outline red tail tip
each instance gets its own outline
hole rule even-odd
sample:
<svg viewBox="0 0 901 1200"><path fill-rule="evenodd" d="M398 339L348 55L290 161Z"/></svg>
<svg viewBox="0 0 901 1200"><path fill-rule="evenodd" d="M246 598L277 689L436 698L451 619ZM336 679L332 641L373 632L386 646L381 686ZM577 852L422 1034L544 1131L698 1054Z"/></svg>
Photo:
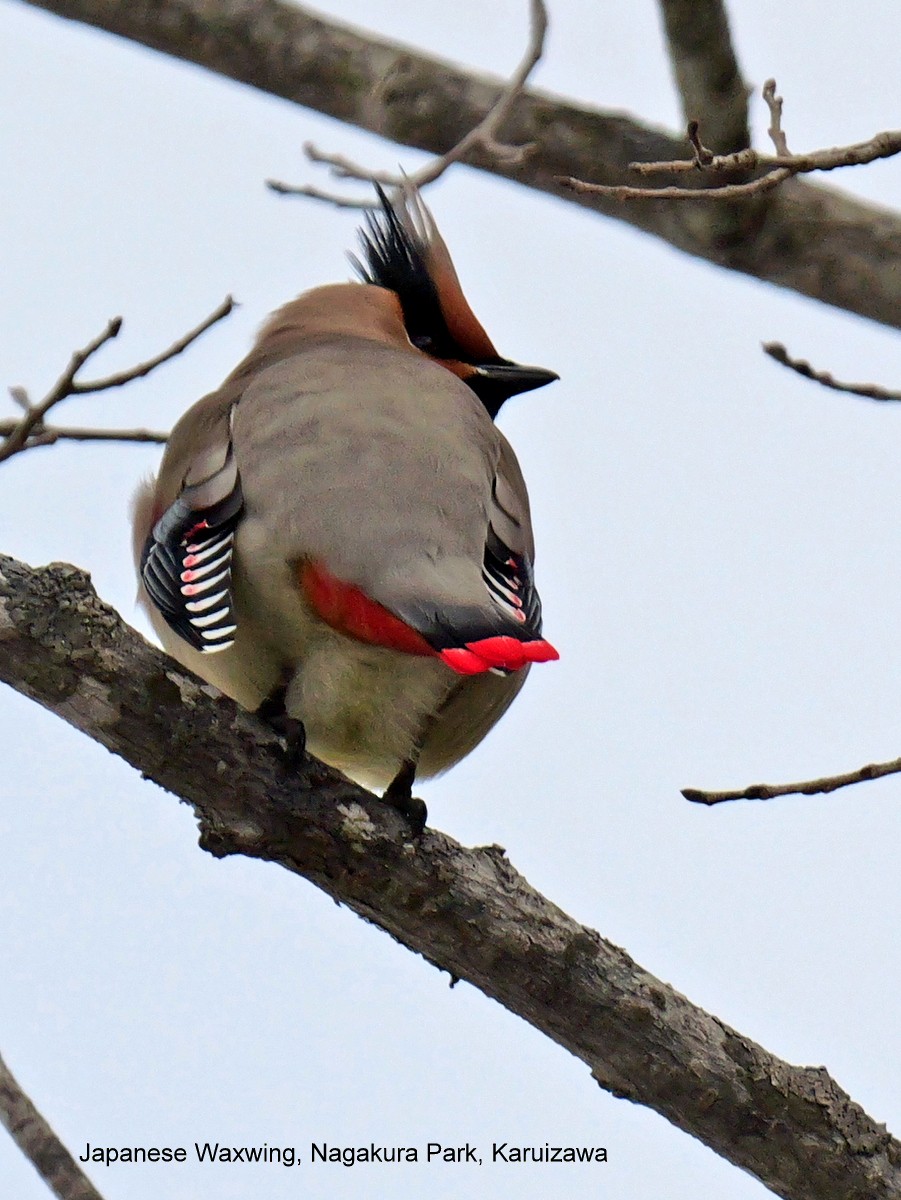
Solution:
<svg viewBox="0 0 901 1200"><path fill-rule="evenodd" d="M510 636L497 636L467 643L465 647L447 649L439 653L442 660L458 673L468 675L481 673L497 667L506 670L517 670L529 663L559 660L559 654L550 643L542 639L524 642Z"/></svg>

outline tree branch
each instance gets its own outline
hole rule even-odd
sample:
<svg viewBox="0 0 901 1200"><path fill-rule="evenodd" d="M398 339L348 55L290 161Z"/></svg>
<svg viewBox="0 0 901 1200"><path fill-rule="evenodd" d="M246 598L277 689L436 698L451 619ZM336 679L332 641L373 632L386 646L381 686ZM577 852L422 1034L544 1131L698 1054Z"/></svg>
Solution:
<svg viewBox="0 0 901 1200"><path fill-rule="evenodd" d="M9 389L15 402L24 412L18 421L0 422L0 436L6 436L0 448L0 463L27 449L52 444L59 439L88 440L165 441L167 436L144 430L116 431L48 428L43 421L50 410L71 396L92 394L122 386L149 374L159 366L180 354L212 326L229 315L235 304L229 295L208 317L158 355L129 369L93 381L78 381L76 376L86 362L106 343L119 335L123 321L121 317L111 319L104 330L81 349L74 352L65 370L46 396L36 406L30 403L27 392L21 386Z"/></svg>
<svg viewBox="0 0 901 1200"><path fill-rule="evenodd" d="M788 146L786 136L782 128L782 120L783 98L776 94L776 80L771 78L766 81L762 89L762 93L770 114L770 124L767 132L774 146L777 155L788 158L792 156Z"/></svg>
<svg viewBox="0 0 901 1200"><path fill-rule="evenodd" d="M901 773L901 758L886 762L869 764L848 773L795 783L774 785L764 784L754 784L742 789L718 791L710 791L692 788L681 789L683 797L692 802L709 806L736 800L767 800L789 795L804 795L827 794L842 788L893 774Z"/></svg>
<svg viewBox="0 0 901 1200"><path fill-rule="evenodd" d="M901 402L901 391L888 389L876 384L865 384L849 383L838 381L831 373L813 368L808 361L792 357L781 343L763 343L763 351L780 364L813 381L826 388L863 397L881 402Z"/></svg>
<svg viewBox="0 0 901 1200"><path fill-rule="evenodd" d="M342 155L323 152L310 142L304 143L304 151L309 161L329 166L334 177L380 184L395 189L422 188L438 179L456 162L464 161L473 149L479 148L498 160L513 166L523 163L536 148L535 142L515 146L499 141L499 132L523 90L528 79L542 55L548 23L547 9L543 0L530 0L530 38L525 54L497 101L480 122L449 150L409 174L396 174L368 169L352 162ZM371 199L361 200L330 193L308 185L292 185L268 179L267 186L280 195L301 195L330 202L340 207L372 208L375 202Z"/></svg>
<svg viewBox="0 0 901 1200"><path fill-rule="evenodd" d="M723 154L740 150L750 145L748 121L748 87L742 77L732 43L727 13L722 0L659 0L674 75L681 97L685 122L696 121L703 127L707 141L715 153Z"/></svg>
<svg viewBox="0 0 901 1200"><path fill-rule="evenodd" d="M27 448L52 445L60 440L83 441L109 441L160 444L165 444L169 435L163 432L137 428L133 429L104 429L89 427L68 427L43 425L39 433L33 433L28 437ZM0 438L9 436L19 424L15 419L0 420Z"/></svg>
<svg viewBox="0 0 901 1200"><path fill-rule="evenodd" d="M901 153L901 130L881 132L865 142L795 155L780 150L776 156L763 155L749 148L730 155L705 155L696 138L698 131L690 125L689 138L695 145L695 156L691 159L630 164L630 169L641 175L658 173L705 172L723 173L763 169L765 173L745 182L693 187L641 187L594 184L575 178L560 179L561 185L581 194L605 195L618 200L635 199L645 200L684 199L707 201L733 200L757 195L776 187L797 174L829 171L840 168L863 165ZM779 127L772 126L770 132L783 145L786 137Z"/></svg>
<svg viewBox="0 0 901 1200"><path fill-rule="evenodd" d="M104 1200L15 1079L2 1057L0 1057L0 1122L8 1131L23 1153L35 1167L58 1200Z"/></svg>
<svg viewBox="0 0 901 1200"><path fill-rule="evenodd" d="M234 299L229 295L205 318L195 327L177 339L166 349L152 358L125 370L100 379L82 382L73 379L71 394L90 394L123 386L139 378L145 377L161 365L179 355L214 325L229 315L235 307ZM121 326L121 318L115 318Z"/></svg>
<svg viewBox="0 0 901 1200"><path fill-rule="evenodd" d="M564 193L558 177L590 178L600 184L627 185L630 161L684 157L684 141L620 115L577 106L541 92L526 90L518 99L506 122L506 138L513 144L537 143L537 151L521 164L503 163L475 146L465 159L470 164L575 202L656 235L683 251L895 327L901 327L897 280L901 277L901 220L899 216L818 185L792 178L770 195L735 236L724 234L717 212L662 203L624 206L608 196ZM88 23L400 142L442 155L462 140L495 104L503 90L499 83L382 39L316 17L299 5L271 0L19 0L72 19Z"/></svg>
<svg viewBox="0 0 901 1200"><path fill-rule="evenodd" d="M75 376L88 359L105 344L117 336L122 326L122 317L117 317L110 320L104 330L84 347L73 354L65 370L46 396L38 405L31 405L24 389L16 387L14 394L16 401L24 410L23 416L14 425L0 449L0 463L27 448L32 435L40 435L44 418L51 409L75 392Z"/></svg>
<svg viewBox="0 0 901 1200"><path fill-rule="evenodd" d="M499 847L466 848L433 829L411 845L403 819L373 796L312 758L290 775L274 733L145 642L94 594L86 574L64 563L38 570L0 555L0 678L75 726L193 806L201 830L200 845L214 855L240 854L272 861L305 878L443 969L479 988L587 1063L598 1083L615 1095L648 1105L789 1200L900 1200L901 1145L845 1094L822 1068L795 1067L780 1061L646 972L621 950L563 913L521 878Z"/></svg>
<svg viewBox="0 0 901 1200"><path fill-rule="evenodd" d="M598 184L571 177L561 177L560 185L578 194L602 196L619 201L634 200L649 201L670 200L717 201L745 199L771 191L799 172L783 166L751 181L707 187L682 187L676 186L644 187Z"/></svg>

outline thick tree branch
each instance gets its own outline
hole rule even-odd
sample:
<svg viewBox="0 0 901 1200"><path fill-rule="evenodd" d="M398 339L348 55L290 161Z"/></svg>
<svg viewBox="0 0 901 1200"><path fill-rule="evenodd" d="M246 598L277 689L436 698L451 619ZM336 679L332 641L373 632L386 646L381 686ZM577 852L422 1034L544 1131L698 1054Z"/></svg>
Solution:
<svg viewBox="0 0 901 1200"><path fill-rule="evenodd" d="M511 144L537 143L538 149L521 164L504 163L475 146L465 158L470 164L629 222L689 253L895 327L901 327L897 280L901 277L901 217L818 185L792 178L765 199L752 198L749 219L726 233L715 210L661 202L624 206L608 196L566 194L556 180L563 175L611 185L628 184L630 161L684 157L684 141L622 116L581 107L540 92L526 91L519 97L505 125L505 137ZM314 16L302 7L279 0L20 0L69 18L91 24L356 125L400 143L443 155L475 128L501 95L501 84L398 45Z"/></svg>
<svg viewBox="0 0 901 1200"><path fill-rule="evenodd" d="M23 1090L0 1056L0 1122L43 1178L58 1200L103 1200L66 1148Z"/></svg>
<svg viewBox="0 0 901 1200"><path fill-rule="evenodd" d="M304 143L304 152L310 161L329 166L334 176L340 179L352 179L395 189L422 188L440 178L454 163L464 161L473 149L480 148L496 159L515 165L522 163L536 148L535 143L513 146L499 140L500 131L532 72L542 56L548 23L547 9L544 0L530 0L530 36L526 52L497 101L483 119L449 150L409 174L399 175L365 168L338 154L323 152L309 142ZM269 179L266 185L277 193L285 195L302 195L331 202L339 207L371 208L376 205L374 199L356 200L352 197L330 193L309 185L292 185Z"/></svg>
<svg viewBox="0 0 901 1200"><path fill-rule="evenodd" d="M38 570L0 555L0 678L95 739L195 808L203 847L218 857L238 853L279 863L310 881L457 978L466 979L587 1063L596 1081L614 1094L647 1105L759 1179L779 1195L796 1200L900 1200L901 1146L838 1087L823 1068L799 1068L780 1061L643 970L627 954L568 916L529 886L498 847L466 848L434 830L410 844L403 819L375 798L312 758L289 776L275 734L146 643L95 595L84 572L61 564Z"/></svg>
<svg viewBox="0 0 901 1200"><path fill-rule="evenodd" d="M714 153L724 154L740 150L750 145L748 121L748 87L742 77L732 43L727 13L722 0L659 0L674 75L681 97L685 120L699 122Z"/></svg>

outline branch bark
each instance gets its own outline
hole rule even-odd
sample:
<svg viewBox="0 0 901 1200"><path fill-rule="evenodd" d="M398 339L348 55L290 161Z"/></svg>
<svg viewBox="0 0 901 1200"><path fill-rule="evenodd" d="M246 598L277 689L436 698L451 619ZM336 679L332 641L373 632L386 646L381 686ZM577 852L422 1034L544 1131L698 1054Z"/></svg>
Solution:
<svg viewBox="0 0 901 1200"><path fill-rule="evenodd" d="M0 1121L29 1160L40 1174L58 1200L104 1200L17 1081L1 1056L0 1058Z"/></svg>
<svg viewBox="0 0 901 1200"><path fill-rule="evenodd" d="M727 13L722 0L659 0L674 75L681 97L685 121L699 121L707 145L717 154L726 154L749 147L748 106L749 89L742 76L732 43Z"/></svg>
<svg viewBox="0 0 901 1200"><path fill-rule="evenodd" d="M520 164L503 163L474 145L465 162L627 222L689 253L894 327L901 327L897 280L901 277L901 217L819 185L792 178L768 195L739 202L749 207L743 219L723 223L721 213L660 201L624 206L612 197L564 192L557 177L574 177L610 185L628 185L630 161L685 157L686 141L617 114L581 107L542 92L523 92L505 125L505 139L514 144L538 143L535 153ZM64 17L90 24L405 144L442 155L459 143L496 103L504 85L416 51L314 16L302 7L279 0L20 0Z"/></svg>
<svg viewBox="0 0 901 1200"><path fill-rule="evenodd" d="M494 157L515 165L523 162L535 149L534 143L515 147L499 140L499 133L534 68L542 56L548 23L545 0L531 0L531 24L529 44L523 58L495 104L480 122L446 153L423 165L413 172L399 175L363 167L350 161L342 155L320 151L310 142L305 142L304 151L309 160L329 166L333 175L340 179L352 179L395 189L422 188L435 181L455 163L464 160L471 149L477 146ZM377 205L374 199L359 200L306 185L298 186L267 179L267 186L275 192L284 195L304 195L329 202L343 208L352 207L371 209Z"/></svg>
<svg viewBox="0 0 901 1200"><path fill-rule="evenodd" d="M649 1106L789 1200L901 1200L901 1145L841 1090L823 1068L794 1067L773 1056L645 971L623 951L562 912L518 874L499 847L466 848L433 829L410 845L402 819L374 797L313 758L289 776L276 735L145 642L96 596L85 573L64 563L37 570L0 555L0 678L66 720L193 806L201 830L200 846L218 857L240 854L272 861L307 879L441 968L479 988L587 1063L598 1083L613 1094Z"/></svg>

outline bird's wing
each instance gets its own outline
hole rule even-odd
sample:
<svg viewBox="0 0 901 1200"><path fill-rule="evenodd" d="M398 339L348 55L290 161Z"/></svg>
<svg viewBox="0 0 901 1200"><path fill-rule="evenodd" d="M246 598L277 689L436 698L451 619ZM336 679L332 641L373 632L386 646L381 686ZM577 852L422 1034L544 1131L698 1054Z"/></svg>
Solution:
<svg viewBox="0 0 901 1200"><path fill-rule="evenodd" d="M195 649L207 654L231 647L236 626L232 588L232 559L235 530L243 508L242 489L230 435L231 405L227 396L214 395L201 402L184 417L170 439L170 449L158 489L158 502L152 527L144 539L138 567L149 597L171 628Z"/></svg>
<svg viewBox="0 0 901 1200"><path fill-rule="evenodd" d="M534 580L534 549L527 492L515 454L503 435L496 431L498 459L490 478L488 510L468 517L477 526L480 544L478 585L468 588L459 600L438 604L426 593L393 601L386 595L385 604L420 633L446 663L461 674L475 674L489 669L514 670L529 663L555 660L559 655L542 636L541 602Z"/></svg>

